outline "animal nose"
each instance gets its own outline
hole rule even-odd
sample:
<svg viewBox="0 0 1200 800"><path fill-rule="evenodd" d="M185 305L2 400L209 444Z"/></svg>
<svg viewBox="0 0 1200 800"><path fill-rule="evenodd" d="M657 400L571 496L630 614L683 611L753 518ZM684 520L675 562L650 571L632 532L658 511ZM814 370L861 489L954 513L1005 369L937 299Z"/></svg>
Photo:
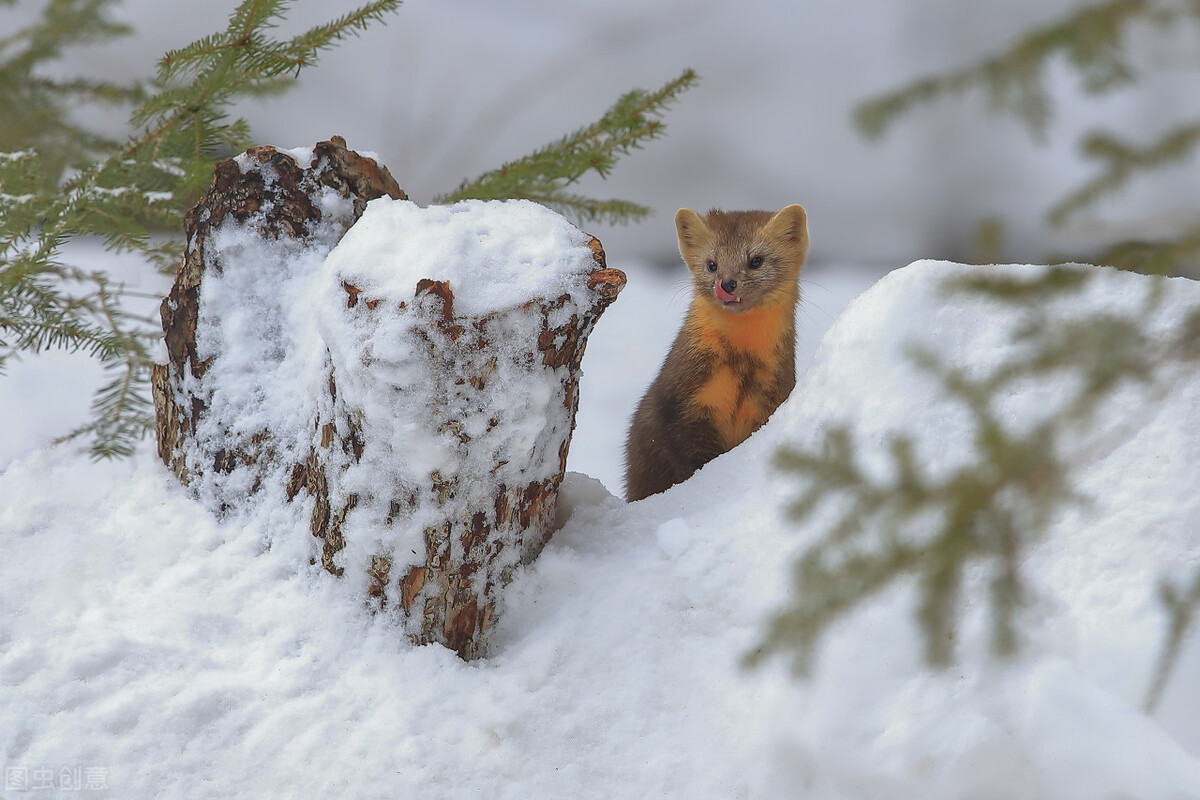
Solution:
<svg viewBox="0 0 1200 800"><path fill-rule="evenodd" d="M724 291L728 293L733 293L737 287L737 279L725 279L721 281L721 286Z"/></svg>

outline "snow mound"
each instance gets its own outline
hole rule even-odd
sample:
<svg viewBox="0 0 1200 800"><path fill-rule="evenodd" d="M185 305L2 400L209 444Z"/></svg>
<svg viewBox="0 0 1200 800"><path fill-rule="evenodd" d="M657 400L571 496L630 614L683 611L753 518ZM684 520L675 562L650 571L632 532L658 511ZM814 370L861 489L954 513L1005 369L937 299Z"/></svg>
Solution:
<svg viewBox="0 0 1200 800"><path fill-rule="evenodd" d="M329 256L327 268L369 294L407 301L414 297L416 284L423 278L447 282L454 294L456 312L474 317L524 303L531 298L553 298L572 290L595 265L588 236L560 215L538 204L523 199L503 202L468 200L447 206L421 207L410 201L379 198L369 202L364 213Z"/></svg>
<svg viewBox="0 0 1200 800"><path fill-rule="evenodd" d="M867 456L897 430L907 431L931 468L954 465L970 447L969 423L905 354L918 343L956 364L984 370L1000 362L1026 310L987 299L939 293L940 279L970 268L923 261L893 273L853 303L834 325L790 400L751 439L664 494L626 506L587 476L569 475L558 506L562 527L539 558L511 583L491 659L467 665L441 647L410 647L387 621L344 602L335 581L308 564L308 528L287 515L234 514L218 523L170 480L148 451L128 463L96 464L59 449L15 461L0 478L0 757L15 780L79 766L106 783L90 796L199 798L273 796L571 798L1140 798L1200 798L1200 647L1189 641L1157 715L1139 710L1165 628L1156 582L1194 570L1200 559L1200 374L1182 365L1157 369L1150 382L1120 390L1076 444L1075 482L1093 502L1061 514L1025 560L1032 600L1019 619L1022 655L1003 665L989 659L986 613L968 606L952 670L925 668L906 586L886 592L845 618L824 639L812 678L797 682L777 660L747 672L740 660L760 639L766 617L786 601L790 563L821 530L789 524L781 512L795 486L767 464L780 445L816 443L828 425L849 424ZM1153 282L1137 275L1099 269L1083 294L1052 307L1056 318L1141 308ZM1200 304L1200 287L1172 279L1148 325L1167 332ZM1006 405L1016 424L1061 390L1049 382L1017 390ZM1035 274L1036 267L997 267L995 274ZM622 375L618 359L588 368ZM629 409L613 409L620 428Z"/></svg>
<svg viewBox="0 0 1200 800"><path fill-rule="evenodd" d="M1186 646L1158 713L1150 718L1140 708L1166 633L1166 614L1158 599L1159 581L1188 579L1200 565L1200 499L1188 488L1200 480L1200 374L1194 362L1155 364L1152 379L1117 387L1086 429L1065 442L1075 488L1087 499L1058 513L1046 537L1027 552L1022 568L1030 593L1019 622L1024 654L1008 664L995 664L989 655L990 618L981 592L966 607L955 666L942 673L923 668L920 641L913 633L917 608L911 586L897 587L845 619L826 639L813 682L795 694L777 718L777 780L822 786L829 796L937 797L1200 798L1200 727L1191 710L1200 696L1200 647ZM943 282L965 272L1031 279L1044 275L1043 266L972 268L941 262L921 262L887 276L852 304L828 332L809 370L762 445L730 454L726 470L736 472L744 459L766 458L772 444L816 445L831 425L849 425L867 468L881 466L890 434L903 433L912 439L918 462L928 472L953 469L969 456L976 431L962 404L946 398L933 376L915 369L909 348L916 344L976 377L999 367L1021 346L1016 336L1037 313L1064 322L1104 313L1139 320L1150 340L1166 341L1200 308L1200 286L1187 279L1156 280L1105 268L1082 268L1090 276L1079 293L1069 293L1045 309L942 291ZM1014 430L1027 429L1072 396L1072 376L1023 383L997 404L1004 422ZM802 543L817 534L811 525L797 532Z"/></svg>

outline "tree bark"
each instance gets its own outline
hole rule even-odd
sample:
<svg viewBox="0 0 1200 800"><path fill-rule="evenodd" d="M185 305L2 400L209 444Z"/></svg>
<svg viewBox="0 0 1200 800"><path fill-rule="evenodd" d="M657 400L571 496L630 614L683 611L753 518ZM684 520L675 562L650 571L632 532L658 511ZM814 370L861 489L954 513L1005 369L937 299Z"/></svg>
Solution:
<svg viewBox="0 0 1200 800"><path fill-rule="evenodd" d="M204 391L198 391L212 362L197 353L197 338L201 289L207 270L250 270L254 264L228 264L220 253L209 253L208 243L213 231L226 223L255 228L262 239L309 239L317 223L330 223L345 232L362 213L368 201L382 196L403 199L407 197L387 169L347 148L345 140L337 136L314 147L312 168L302 168L294 156L270 146L252 148L239 159L226 159L214 167L214 182L202 200L185 215L186 251L170 292L160 308L168 361L152 370L152 388L156 411L156 433L159 456L184 484L191 484L194 470L230 471L235 464L254 465L261 461L274 434L265 429L229 442L208 455L207 463L187 463L195 449L192 436L208 409ZM331 220L314 197L323 186L352 201L352 213Z"/></svg>
<svg viewBox="0 0 1200 800"><path fill-rule="evenodd" d="M345 148L344 140L318 143L307 168L286 152L263 146L217 166L213 187L186 218L187 254L161 311L169 361L153 373L159 455L165 464L218 514L256 501L310 506L308 528L319 541L312 560L333 575L356 582L373 607L395 616L400 630L417 643L441 642L467 660L486 654L488 637L500 612L502 590L516 567L534 559L550 537L578 402L580 366L588 334L625 283L623 272L607 268L599 241L590 239L594 265L573 290L551 298L533 297L514 307L474 317L456 313L453 287L433 276L419 282L411 302L375 295L345 279L339 308L326 310L369 325L398 316L407 319L412 341L396 349L421 362L422 381L401 386L327 347L325 371L311 408L295 409L307 422L287 431L254 428L221 404L215 360L229 356L204 352L205 325L220 325L202 311L205 276L240 272L267 283L278 279L243 251L212 245L216 230L224 224L249 229L264 240L292 239L327 253L375 197L405 198L386 168ZM539 434L533 447L514 447L510 437L511 398L497 397L492 386L501 374L507 382L551 388L552 401L537 406ZM388 441L388 432L400 423L419 427L421 442L439 448L445 468L427 470ZM363 384L410 399L421 419L390 420L360 397ZM348 202L339 206L326 201L331 190ZM270 382L270 365L262 365L265 382Z"/></svg>

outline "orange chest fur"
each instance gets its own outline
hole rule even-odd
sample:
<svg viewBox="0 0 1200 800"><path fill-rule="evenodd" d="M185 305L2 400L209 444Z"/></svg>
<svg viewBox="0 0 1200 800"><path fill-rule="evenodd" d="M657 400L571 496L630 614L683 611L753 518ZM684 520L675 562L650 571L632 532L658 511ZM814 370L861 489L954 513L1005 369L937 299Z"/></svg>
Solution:
<svg viewBox="0 0 1200 800"><path fill-rule="evenodd" d="M708 356L709 370L689 402L691 411L708 419L717 431L725 448L730 449L743 441L769 417L779 402L776 389L783 359L794 359L794 342L793 309L790 305L757 309L740 314L729 313L702 302L696 306L689 320L694 344Z"/></svg>

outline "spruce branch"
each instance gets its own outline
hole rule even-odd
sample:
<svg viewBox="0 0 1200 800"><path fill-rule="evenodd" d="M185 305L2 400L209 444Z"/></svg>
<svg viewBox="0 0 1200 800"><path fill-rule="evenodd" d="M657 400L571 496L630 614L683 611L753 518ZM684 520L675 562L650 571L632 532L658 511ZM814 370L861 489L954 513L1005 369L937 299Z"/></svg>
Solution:
<svg viewBox="0 0 1200 800"><path fill-rule="evenodd" d="M115 356L120 346L114 335L95 320L95 304L90 298L64 292L61 287L70 278L61 266L41 264L31 257L0 263L0 372L10 358L21 352L36 354L48 349L62 349L103 359Z"/></svg>
<svg viewBox="0 0 1200 800"><path fill-rule="evenodd" d="M941 668L952 662L965 569L974 561L987 565L991 575L990 607L994 623L992 648L998 655L1010 655L1017 645L1014 619L1024 594L1015 556L1046 521L1058 498L1071 494L1064 470L1056 461L1054 429L1039 425L1024 434L1005 431L991 405L987 381L972 380L960 371L943 369L926 354L914 353L919 365L937 371L945 389L971 409L976 425L976 460L936 479L923 474L916 463L911 440L899 434L890 439L889 478L867 478L859 469L847 429L830 430L815 454L784 448L775 460L776 468L798 475L802 492L787 510L796 523L809 519L821 501L840 505L840 513L823 538L804 552L793 572L794 602L771 621L762 645L747 659L751 665L782 649L790 650L796 672L808 672L818 638L844 613L907 576L914 580L918 595L915 615L922 633L927 663Z"/></svg>
<svg viewBox="0 0 1200 800"><path fill-rule="evenodd" d="M325 24L316 26L292 40L291 49L307 57L319 50L326 49L345 38L363 32L371 25L382 20L388 14L398 9L402 0L395 0L391 2L374 2L361 7Z"/></svg>
<svg viewBox="0 0 1200 800"><path fill-rule="evenodd" d="M1089 3L1055 22L1022 35L1000 53L964 68L921 79L860 105L854 113L859 130L869 138L880 138L901 115L939 98L979 90L987 94L992 110L1016 115L1038 139L1044 135L1051 116L1051 103L1042 80L1051 61L1061 57L1079 76L1085 93L1100 94L1136 84L1141 77L1125 51L1130 32L1137 24L1169 29L1200 20L1200 4L1193 0L1107 0ZM1124 189L1137 176L1181 164L1194 154L1200 137L1200 121L1178 125L1147 146L1133 145L1109 132L1091 132L1080 143L1081 155L1098 163L1098 174L1059 200L1046 214L1047 224L1060 227L1104 197ZM1151 274L1172 275L1200 273L1200 249L1194 224L1183 231L1158 241L1133 240L1104 243L1085 254L1051 254L1046 261L1088 261ZM987 260L1000 260L997 253L988 251Z"/></svg>
<svg viewBox="0 0 1200 800"><path fill-rule="evenodd" d="M1009 113L1025 124L1035 137L1043 137L1051 114L1049 101L1042 79L1044 69L1051 59L1062 55L1079 72L1085 91L1091 94L1102 94L1134 81L1135 73L1124 53L1125 34L1131 23L1153 17L1157 19L1167 12L1149 0L1107 0L1085 6L1054 23L1032 31L1005 50L974 65L943 75L927 77L860 105L854 112L854 121L861 132L869 138L879 138L901 116L915 107L947 95L958 95L977 88L984 91L993 110Z"/></svg>
<svg viewBox="0 0 1200 800"><path fill-rule="evenodd" d="M125 312L128 291L99 274L61 263L62 246L78 236L98 237L110 251L133 254L163 270L179 260L178 237L152 237L150 230L180 231L183 213L210 180L216 159L251 143L248 123L227 117L232 103L285 87L300 69L315 62L317 53L397 9L401 0L378 0L293 38L277 40L268 36L291 4L283 0L243 0L232 13L226 29L170 53L160 62L155 85L122 87L88 79L45 80L32 69L56 58L68 44L119 35L125 28L108 22L105 13L115 0L51 0L38 24L0 39L0 277L0 366L19 352L37 353L51 347L83 352L100 360L110 378L94 397L92 421L68 435L90 437L94 456L128 455L153 422L148 385L153 342L160 336L153 322ZM77 104L99 101L125 102L140 101L132 116L135 132L120 144L71 125L65 115Z"/></svg>
<svg viewBox="0 0 1200 800"><path fill-rule="evenodd" d="M1163 693L1177 664L1184 642L1194 623L1200 607L1200 570L1197 570L1189 586L1180 587L1166 580L1161 582L1159 588L1160 601L1168 617L1166 640L1156 662L1152 679L1142 706L1148 715L1157 709Z"/></svg>
<svg viewBox="0 0 1200 800"><path fill-rule="evenodd" d="M461 184L456 190L435 198L438 203L451 203L465 199L531 199L584 222L598 221L623 222L642 218L650 212L647 207L621 200L595 200L568 192L566 188L591 171L606 178L620 157L665 134L665 123L660 119L667 107L683 92L698 82L696 73L689 69L656 91L634 90L624 95L598 120L522 158Z"/></svg>
<svg viewBox="0 0 1200 800"><path fill-rule="evenodd" d="M110 151L116 142L75 123L71 112L89 106L122 106L135 102L143 95L139 84L124 85L85 77L51 77L47 65L58 59L72 46L119 37L130 32L126 26L112 22L106 14L117 0L53 0L44 6L37 22L0 39L0 153L22 150L37 141L39 156L46 166L42 189L49 191L66 168L83 164Z"/></svg>
<svg viewBox="0 0 1200 800"><path fill-rule="evenodd" d="M1172 237L1155 240L1125 240L1107 246L1090 255L1088 259L1091 263L1112 266L1116 268L1148 275L1163 276L1200 275L1200 224L1189 227ZM1065 262L1079 260L1074 256L1063 254L1054 254L1049 257L1052 262Z"/></svg>
<svg viewBox="0 0 1200 800"><path fill-rule="evenodd" d="M1066 223L1071 216L1092 205L1105 195L1113 193L1124 187L1132 179L1148 170L1164 168L1184 161L1194 153L1200 140L1200 122L1193 122L1175 128L1150 145L1140 148L1129 144L1107 132L1093 132L1083 139L1081 149L1085 157L1101 163L1101 171L1097 176L1066 196L1048 212L1047 219L1051 225L1060 226Z"/></svg>
<svg viewBox="0 0 1200 800"><path fill-rule="evenodd" d="M793 600L771 620L757 650L746 657L751 666L776 653L787 652L799 673L809 670L819 640L841 616L890 586L907 580L916 590L914 613L929 664L943 667L952 661L959 617L967 590L964 577L974 564L987 576L984 602L992 618L991 649L1000 656L1013 653L1020 644L1015 623L1026 593L1020 569L1022 554L1044 534L1057 511L1067 505L1087 505L1089 500L1073 488L1071 465L1062 445L1065 436L1086 429L1100 412L1102 403L1122 384L1153 386L1157 366L1172 361L1200 361L1200 311L1195 311L1172 337L1153 337L1144 330L1142 313L1151 313L1162 300L1161 292L1151 291L1137 317L1113 313L1059 321L1047 305L1081 292L1096 273L1088 267L1062 265L1029 277L970 269L942 284L945 294L972 294L1026 309L1026 323L1016 332L1014 356L981 374L949 365L927 350L909 349L908 357L918 369L936 379L944 396L964 409L972 422L973 446L965 463L935 478L920 468L912 439L900 432L888 436L887 469L867 473L847 427L833 428L814 448L784 448L776 455L775 468L797 477L797 493L786 511L796 523L819 524L819 538L802 553L793 570ZM1171 628L1146 704L1156 703L1200 604L1200 586L1163 594ZM1021 385L1045 377L1069 387L1044 417L1025 429L1013 429L995 405Z"/></svg>
<svg viewBox="0 0 1200 800"><path fill-rule="evenodd" d="M138 443L153 426L153 404L141 388L148 385L153 364L151 348L158 337L157 333L147 327L147 320L132 316L125 312L122 305L123 287L110 288L108 278L102 273L94 272L88 275L76 275L79 280L91 280L96 287L90 304L103 321L115 346L100 359L110 378L96 393L92 406L93 420L55 441L62 442L85 436L93 438L92 458L109 458L132 455Z"/></svg>
<svg viewBox="0 0 1200 800"><path fill-rule="evenodd" d="M180 238L151 231L179 232L183 215L209 183L215 162L252 144L249 123L229 115L233 103L284 89L327 48L368 28L398 8L401 0L375 0L291 38L273 36L291 5L290 0L242 0L230 14L225 28L163 55L152 83L122 86L84 77L49 82L33 69L55 60L66 46L95 37L109 38L126 31L106 18L106 10L117 0L51 0L40 23L0 38L0 367L11 356L59 346L98 357L111 378L95 397L93 421L69 435L90 437L96 456L126 455L150 424L148 380L154 325L122 311L132 293L104 277L62 263L62 247L79 236L98 237L111 252L132 254L166 273L178 262ZM460 188L460 196L526 197L589 220L623 221L645 215L648 209L628 201L594 199L566 188L590 171L606 177L619 157L663 134L662 111L697 78L690 70L655 92L634 91L621 98L598 122ZM121 143L71 125L67 113L80 105L95 102L132 103L131 134Z"/></svg>
<svg viewBox="0 0 1200 800"><path fill-rule="evenodd" d="M1084 92L1103 93L1140 79L1123 51L1128 31L1141 22L1172 28L1200 20L1198 0L1113 0L1091 3L1054 24L1022 36L1000 54L970 67L915 82L858 107L855 120L866 136L880 137L903 113L937 98L978 89L987 92L995 110L1014 113L1037 135L1048 123L1051 107L1041 79L1052 58L1062 57L1081 76ZM1011 381L1059 373L1074 376L1077 390L1046 423L1048 441L1069 428L1084 425L1116 387L1129 381L1150 385L1162 364L1200 360L1200 311L1192 311L1167 341L1157 341L1144 330L1145 319L1163 300L1162 284L1158 282L1138 315L1101 314L1064 324L1042 314L1018 333L1016 343L1024 346L1026 357L996 370L983 390L1002 393ZM1050 225L1062 225L1104 197L1127 187L1134 177L1180 164L1195 154L1200 135L1200 122L1183 123L1146 145L1134 144L1109 132L1092 132L1080 142L1083 155L1100 165L1096 175L1055 204L1046 217ZM1085 260L1158 276L1200 273L1200 224L1193 220L1169 237L1105 243ZM1160 593L1169 628L1144 702L1149 713L1158 705L1200 607L1200 576L1198 572L1190 586L1162 582ZM1065 298L1083 289L1079 267L1063 267L1044 272L1039 280L1027 281L970 272L948 289L977 293L1002 301L1034 307L1054 297ZM997 574L990 589L993 606L1020 595L1019 557L1029 532L999 526L995 528L1006 568ZM828 460L782 461L783 467L802 475L817 475L836 466ZM802 657L815 641L772 631L771 647L790 649L795 644ZM824 543L844 539L847 514L827 528ZM994 641L1016 642L1012 628L1003 631L1004 619L994 616ZM812 514L812 501L794 510L805 520ZM1053 255L1051 263L1084 260L1075 255ZM999 468L989 459L977 465L981 473ZM844 451L837 458L851 458L853 451ZM969 399L960 392L955 396L965 403ZM829 621L815 615L821 626Z"/></svg>

